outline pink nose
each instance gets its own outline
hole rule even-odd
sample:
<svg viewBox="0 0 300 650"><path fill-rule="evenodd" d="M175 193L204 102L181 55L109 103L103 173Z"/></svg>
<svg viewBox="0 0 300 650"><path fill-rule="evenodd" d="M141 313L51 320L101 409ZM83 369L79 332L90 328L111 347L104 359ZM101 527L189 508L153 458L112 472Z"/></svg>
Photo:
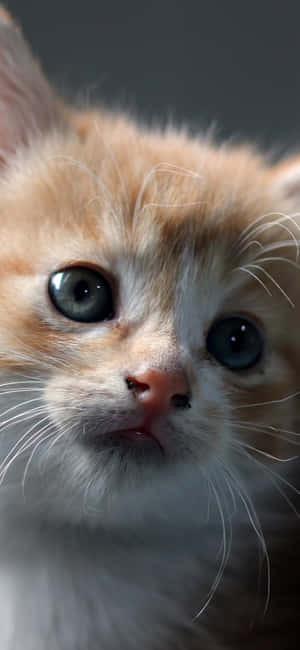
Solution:
<svg viewBox="0 0 300 650"><path fill-rule="evenodd" d="M154 415L166 412L171 406L183 408L189 406L189 386L185 375L183 371L171 372L149 368L146 372L134 375L130 375L126 378L126 382L129 389L134 391L137 398L146 411Z"/></svg>

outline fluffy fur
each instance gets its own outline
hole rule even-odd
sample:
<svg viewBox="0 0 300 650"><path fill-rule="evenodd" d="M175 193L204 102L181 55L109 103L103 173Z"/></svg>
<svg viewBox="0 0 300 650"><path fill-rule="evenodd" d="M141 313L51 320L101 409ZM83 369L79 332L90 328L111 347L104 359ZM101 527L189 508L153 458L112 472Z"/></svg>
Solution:
<svg viewBox="0 0 300 650"><path fill-rule="evenodd" d="M299 247L300 163L297 157L273 166L250 146L215 145L209 137L191 137L186 130L148 130L123 115L100 110L86 111L64 105L48 84L16 25L2 8L0 16L0 143L2 167L0 178L0 367L2 380L0 390L0 540L0 650L169 650L177 648L222 650L238 647L273 649L297 647L297 541L299 533L295 511L300 396L299 293ZM184 376L190 396L190 409L169 409L153 420L152 431L164 449L163 457L153 450L141 455L100 444L105 433L140 426L144 408L123 380L129 376L141 376L150 369ZM105 273L113 288L115 311L114 319L100 323L79 323L64 317L52 305L47 290L50 273L74 264L88 265ZM263 358L248 371L234 372L221 365L207 352L206 339L210 326L220 317L240 314L256 322L265 340ZM85 444L97 432L99 449ZM292 469L286 475L278 470L285 463Z"/></svg>

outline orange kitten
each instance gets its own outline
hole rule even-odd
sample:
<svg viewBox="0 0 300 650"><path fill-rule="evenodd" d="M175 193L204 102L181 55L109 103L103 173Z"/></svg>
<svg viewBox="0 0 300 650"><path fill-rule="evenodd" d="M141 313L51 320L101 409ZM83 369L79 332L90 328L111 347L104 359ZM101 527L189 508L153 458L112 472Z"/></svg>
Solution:
<svg viewBox="0 0 300 650"><path fill-rule="evenodd" d="M261 625L249 632L257 603L258 554L262 551L266 568L259 594L263 613L279 586L268 553L280 564L281 534L284 538L295 524L282 509L289 475L279 475L278 463L284 459L297 473L300 385L299 304L299 248L300 162L298 157L273 166L249 146L216 145L207 137L192 138L186 131L143 129L123 115L100 110L82 111L65 105L48 84L13 21L3 8L0 14L0 209L1 237L0 314L0 454L1 580L0 649L7 650L152 650L233 648L240 638L252 648L275 648L275 636L291 625L292 594L286 610L274 603L267 645ZM279 647L291 650L292 638L286 636ZM249 574L256 577L251 588Z"/></svg>

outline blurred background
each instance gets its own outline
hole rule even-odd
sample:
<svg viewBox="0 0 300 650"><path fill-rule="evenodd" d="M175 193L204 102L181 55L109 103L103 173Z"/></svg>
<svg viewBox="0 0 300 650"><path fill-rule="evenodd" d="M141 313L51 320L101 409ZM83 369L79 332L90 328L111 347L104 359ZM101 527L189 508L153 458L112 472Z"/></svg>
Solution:
<svg viewBox="0 0 300 650"><path fill-rule="evenodd" d="M94 101L99 99L108 105L121 106L146 119L165 121L170 118L177 123L187 122L198 129L215 124L220 137L239 136L253 138L262 146L278 145L293 147L300 145L300 3L296 1L268 0L235 1L231 0L147 0L6 0L6 6L18 19L51 80L68 96Z"/></svg>

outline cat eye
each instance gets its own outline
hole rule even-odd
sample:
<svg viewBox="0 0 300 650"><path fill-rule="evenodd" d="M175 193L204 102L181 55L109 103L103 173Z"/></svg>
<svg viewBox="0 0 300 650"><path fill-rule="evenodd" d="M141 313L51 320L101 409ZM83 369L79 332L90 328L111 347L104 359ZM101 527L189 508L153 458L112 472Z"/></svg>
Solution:
<svg viewBox="0 0 300 650"><path fill-rule="evenodd" d="M50 299L57 310L66 317L72 320L87 323L107 320L113 317L113 300L111 287L103 275L99 272L91 268L82 266L72 266L55 272L50 276L48 287Z"/></svg>
<svg viewBox="0 0 300 650"><path fill-rule="evenodd" d="M232 316L216 321L212 326L209 331L206 342L206 346L208 351L217 361L231 370L235 371L244 370L251 368L261 359L263 352L263 339L257 327L250 321L245 318L237 316Z"/></svg>

